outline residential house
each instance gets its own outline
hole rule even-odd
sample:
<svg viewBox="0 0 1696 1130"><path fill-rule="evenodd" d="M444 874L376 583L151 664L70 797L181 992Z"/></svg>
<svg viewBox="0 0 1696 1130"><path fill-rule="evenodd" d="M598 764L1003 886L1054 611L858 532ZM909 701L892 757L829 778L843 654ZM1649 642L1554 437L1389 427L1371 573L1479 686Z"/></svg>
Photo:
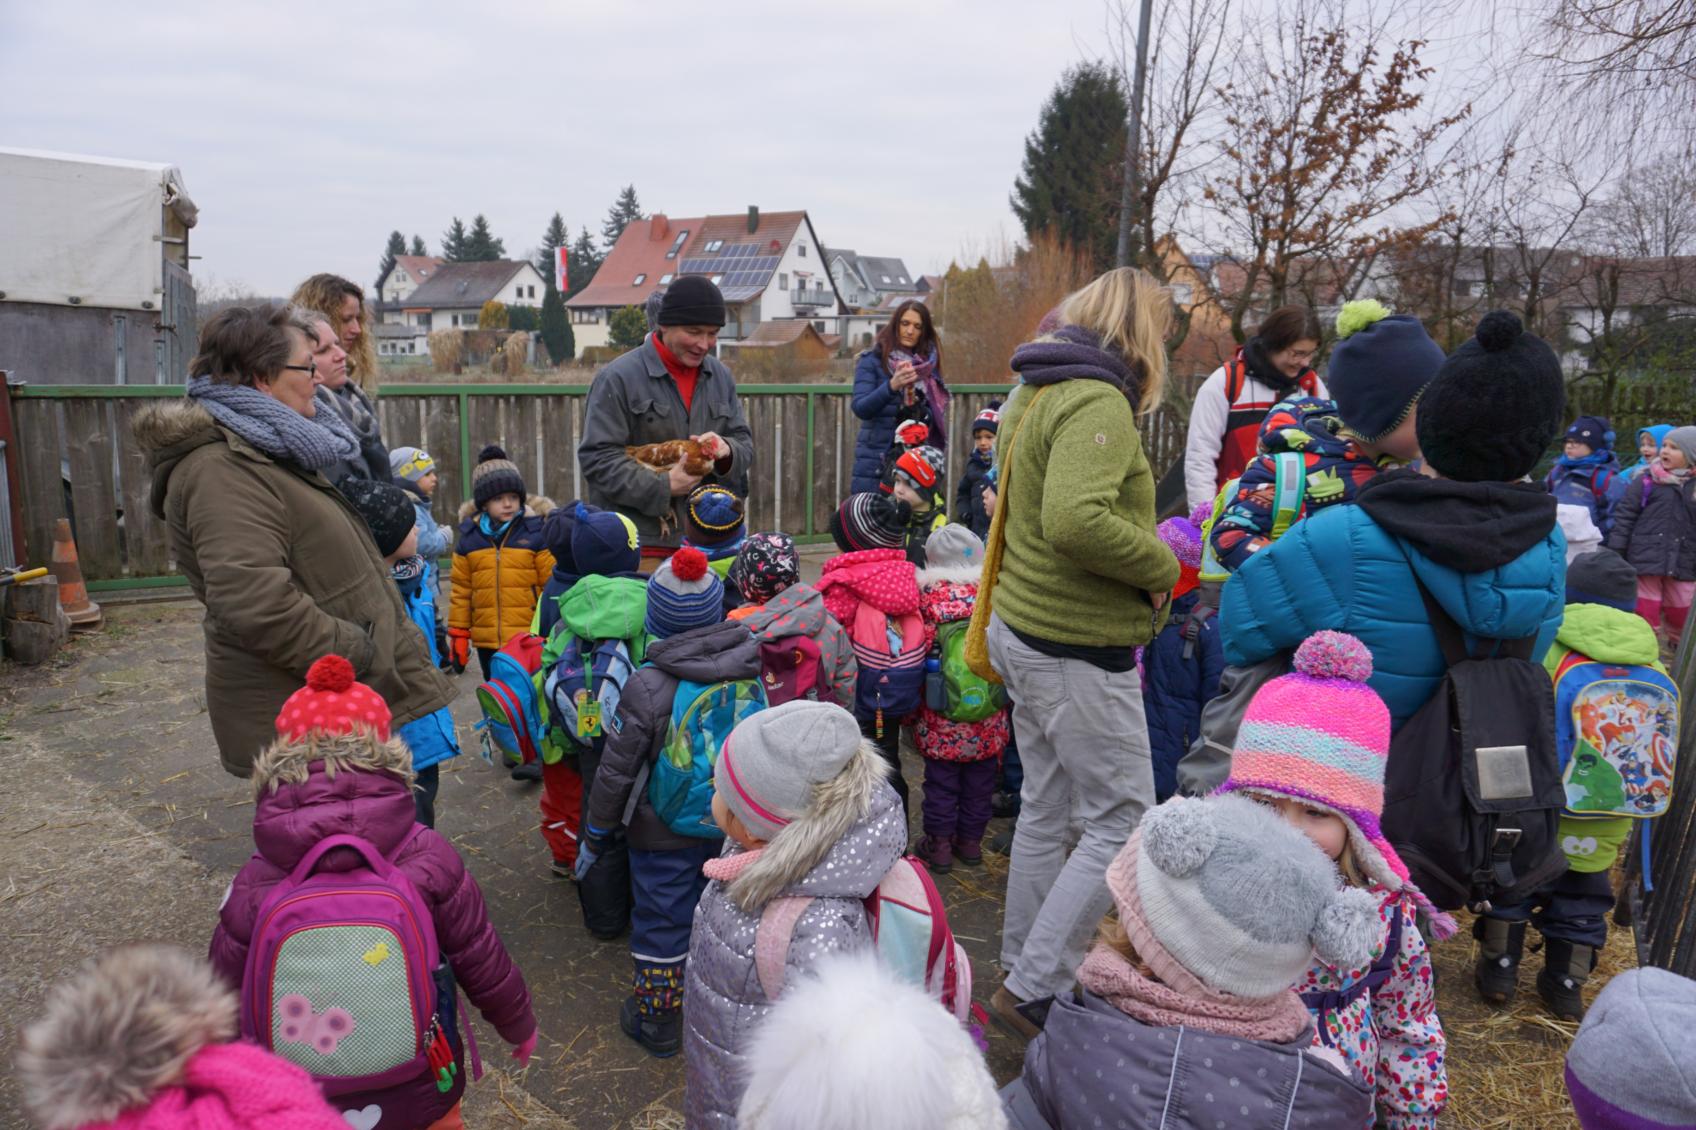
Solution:
<svg viewBox="0 0 1696 1130"><path fill-rule="evenodd" d="M428 356L428 330L418 325L395 322L384 322L374 327L378 357L399 359Z"/></svg>
<svg viewBox="0 0 1696 1130"><path fill-rule="evenodd" d="M777 381L817 379L825 374L840 345L840 335L820 333L812 322L799 319L762 322L749 336L733 343L725 343L721 351L722 359L736 367L739 379Z"/></svg>
<svg viewBox="0 0 1696 1130"><path fill-rule="evenodd" d="M399 322L428 331L455 328L476 328L483 305L492 300L511 306L540 307L546 283L529 261L495 260L475 262L444 262L399 303Z"/></svg>
<svg viewBox="0 0 1696 1130"><path fill-rule="evenodd" d="M844 301L853 309L888 309L887 300L892 296L911 297L923 290L919 277L909 272L903 261L897 258L862 256L850 249L829 249L826 253L829 271Z"/></svg>
<svg viewBox="0 0 1696 1130"><path fill-rule="evenodd" d="M386 308L392 308L397 315L394 321L401 321L398 316L400 304L415 291L417 287L429 279L444 262L440 257L404 255L396 257L394 266L379 279L377 286L379 304Z"/></svg>
<svg viewBox="0 0 1696 1130"><path fill-rule="evenodd" d="M590 284L567 302L579 348L608 344L610 317L623 306L643 306L649 295L687 274L709 277L724 293L730 319L719 337L728 344L749 337L761 323L834 314L843 304L822 257L822 249L806 211L762 213L756 206L746 212L684 219L658 214L631 222L611 249Z"/></svg>

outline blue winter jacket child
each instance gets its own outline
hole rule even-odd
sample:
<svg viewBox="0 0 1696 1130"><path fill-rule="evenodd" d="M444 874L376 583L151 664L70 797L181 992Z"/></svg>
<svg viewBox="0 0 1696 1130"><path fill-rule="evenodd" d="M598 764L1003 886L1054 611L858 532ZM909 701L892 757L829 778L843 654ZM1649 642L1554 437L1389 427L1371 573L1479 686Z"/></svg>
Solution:
<svg viewBox="0 0 1696 1130"><path fill-rule="evenodd" d="M1535 637L1534 660L1540 662L1561 623L1564 609L1565 539L1556 525L1556 500L1531 483L1478 483L1426 478L1416 471L1403 469L1383 473L1359 489L1356 505L1329 508L1295 525L1283 538L1254 554L1224 586L1219 617L1225 661L1234 666L1248 666L1294 648L1314 632L1329 629L1351 633L1369 646L1374 666L1368 685L1386 702L1396 729L1430 699L1446 670L1415 577L1467 633L1469 642Z"/></svg>
<svg viewBox="0 0 1696 1130"><path fill-rule="evenodd" d="M1177 765L1197 737L1203 706L1216 696L1224 659L1217 619L1208 615L1193 625L1189 623L1198 603L1200 593L1194 590L1174 599L1168 624L1144 650L1142 691L1150 742L1157 802L1164 802L1177 792Z"/></svg>
<svg viewBox="0 0 1696 1130"><path fill-rule="evenodd" d="M436 600L437 570L433 561L420 555L399 562L390 570L409 616L422 633L433 664L440 666L442 657L437 644L436 627L437 615ZM460 749L450 708L445 707L397 728L397 733L412 751L414 772L422 770L460 754Z"/></svg>
<svg viewBox="0 0 1696 1130"><path fill-rule="evenodd" d="M1611 529L1614 511L1623 494L1627 480L1613 451L1603 448L1577 459L1563 455L1558 458L1546 477L1545 488L1560 503L1583 506L1605 538Z"/></svg>

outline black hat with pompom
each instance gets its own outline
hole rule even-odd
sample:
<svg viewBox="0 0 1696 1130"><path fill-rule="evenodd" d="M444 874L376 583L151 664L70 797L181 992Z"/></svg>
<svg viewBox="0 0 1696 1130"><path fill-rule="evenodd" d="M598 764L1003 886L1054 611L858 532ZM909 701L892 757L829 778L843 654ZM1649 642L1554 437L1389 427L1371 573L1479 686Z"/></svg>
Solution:
<svg viewBox="0 0 1696 1130"><path fill-rule="evenodd" d="M500 446L491 444L479 451L478 461L472 473L473 493L474 502L479 510L486 508L489 502L503 494L512 493L524 500L528 493L520 471Z"/></svg>
<svg viewBox="0 0 1696 1130"><path fill-rule="evenodd" d="M1525 331L1519 316L1499 309L1484 316L1473 335L1448 357L1419 402L1416 432L1425 461L1447 479L1477 482L1512 482L1528 474L1562 430L1565 405L1564 381L1558 358L1547 342Z"/></svg>

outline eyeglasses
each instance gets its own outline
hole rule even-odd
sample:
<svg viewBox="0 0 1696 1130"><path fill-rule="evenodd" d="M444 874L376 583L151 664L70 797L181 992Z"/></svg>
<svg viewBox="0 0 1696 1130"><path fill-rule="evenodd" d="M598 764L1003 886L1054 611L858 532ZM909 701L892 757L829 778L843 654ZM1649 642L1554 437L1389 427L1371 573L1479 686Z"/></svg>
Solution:
<svg viewBox="0 0 1696 1130"><path fill-rule="evenodd" d="M306 365L286 365L282 367L285 370L299 371L308 373L315 377L316 373L316 367L315 362L310 362Z"/></svg>

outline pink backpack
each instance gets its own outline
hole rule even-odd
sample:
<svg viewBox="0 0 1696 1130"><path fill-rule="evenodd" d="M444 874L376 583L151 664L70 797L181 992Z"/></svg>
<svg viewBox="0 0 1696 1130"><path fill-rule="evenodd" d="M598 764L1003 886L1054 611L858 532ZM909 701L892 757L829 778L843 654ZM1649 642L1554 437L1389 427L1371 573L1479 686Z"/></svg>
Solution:
<svg viewBox="0 0 1696 1130"><path fill-rule="evenodd" d="M923 988L965 1025L972 1016L972 975L968 956L951 931L940 894L926 869L912 856L897 860L864 903L872 931L878 961L902 979ZM767 999L775 1002L783 991L788 950L796 924L813 899L808 896L781 896L765 906L757 928L755 947L756 971Z"/></svg>
<svg viewBox="0 0 1696 1130"><path fill-rule="evenodd" d="M799 699L828 702L833 701L819 646L815 639L804 635L793 635L760 642L761 680L769 707Z"/></svg>
<svg viewBox="0 0 1696 1130"><path fill-rule="evenodd" d="M459 1065L440 1013L436 970L441 961L433 919L414 885L368 839L340 833L320 840L266 897L256 919L242 985L240 1013L243 1036L308 1071L328 1096L389 1088L429 1073L443 1093L453 1088ZM319 871L324 856L338 847L358 852L364 864L348 871ZM423 829L417 825L396 852Z"/></svg>

